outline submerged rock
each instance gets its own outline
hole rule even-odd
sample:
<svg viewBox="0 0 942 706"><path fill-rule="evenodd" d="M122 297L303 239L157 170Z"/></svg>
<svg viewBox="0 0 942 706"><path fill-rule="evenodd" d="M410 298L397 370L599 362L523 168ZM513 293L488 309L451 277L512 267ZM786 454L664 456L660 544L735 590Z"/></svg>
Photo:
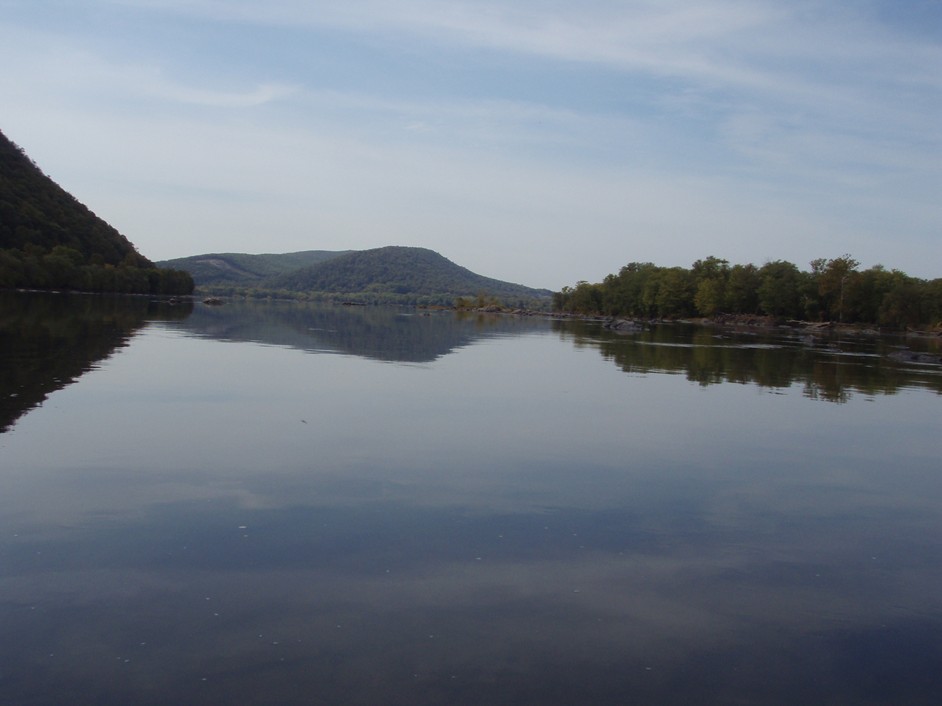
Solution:
<svg viewBox="0 0 942 706"><path fill-rule="evenodd" d="M902 362L920 363L927 364L942 364L942 356L908 350L900 350L887 354L889 358Z"/></svg>
<svg viewBox="0 0 942 706"><path fill-rule="evenodd" d="M611 319L603 323L603 328L619 332L629 333L641 331L643 327L641 324L633 320L627 319Z"/></svg>

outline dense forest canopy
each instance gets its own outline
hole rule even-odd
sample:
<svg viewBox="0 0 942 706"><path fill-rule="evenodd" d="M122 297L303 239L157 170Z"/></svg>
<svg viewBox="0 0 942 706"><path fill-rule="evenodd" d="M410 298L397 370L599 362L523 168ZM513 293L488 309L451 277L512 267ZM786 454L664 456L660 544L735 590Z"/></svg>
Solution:
<svg viewBox="0 0 942 706"><path fill-rule="evenodd" d="M185 271L158 268L139 253L126 238L44 174L23 151L0 132L0 288L70 289L79 291L184 294L193 292L193 280Z"/></svg>
<svg viewBox="0 0 942 706"><path fill-rule="evenodd" d="M812 260L809 270L801 270L792 263L780 260L765 263L761 266L735 264L712 256L695 262L691 268L657 266L651 263L631 262L595 285L582 281L553 295L554 308L559 311L650 319L676 319L693 316L714 317L725 315L765 315L777 318L869 324L897 328L935 326L942 324L942 279L923 280L878 265L862 271L853 256L845 255L837 258Z"/></svg>

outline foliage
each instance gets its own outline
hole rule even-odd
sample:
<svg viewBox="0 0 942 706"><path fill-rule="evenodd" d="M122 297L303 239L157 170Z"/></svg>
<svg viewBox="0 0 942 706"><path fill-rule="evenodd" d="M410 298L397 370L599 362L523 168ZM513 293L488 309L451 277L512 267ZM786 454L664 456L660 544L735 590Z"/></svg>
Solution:
<svg viewBox="0 0 942 706"><path fill-rule="evenodd" d="M762 311L773 316L785 318L799 318L803 315L802 301L802 274L793 263L779 260L767 263L758 270L760 283L757 292L759 304Z"/></svg>
<svg viewBox="0 0 942 706"><path fill-rule="evenodd" d="M728 283L730 272L728 261L709 256L706 260L699 260L694 263L691 274L696 283L696 292L694 296L693 304L697 311L706 316L712 316L724 310L727 296Z"/></svg>
<svg viewBox="0 0 942 706"><path fill-rule="evenodd" d="M173 268L189 272L198 287L223 286L251 288L256 287L267 279L344 255L353 251L331 251L313 250L290 253L276 254L213 253L158 262L158 266Z"/></svg>
<svg viewBox="0 0 942 706"><path fill-rule="evenodd" d="M726 285L726 293L724 310L738 313L753 314L758 311L758 290L761 282L757 268L751 264L743 265L737 264L730 269Z"/></svg>
<svg viewBox="0 0 942 706"><path fill-rule="evenodd" d="M313 301L339 301L369 304L451 305L456 302L479 301L490 303L497 301L512 307L545 308L552 293L477 275L431 250L414 247L392 246L370 250L341 252L312 251L282 255L205 255L167 262L191 269L202 293L297 299ZM238 267L241 274L231 274L228 279L210 276L195 267L211 260L216 270L227 268L231 273ZM265 268L282 270L273 276L258 276ZM314 263L304 263L305 257Z"/></svg>
<svg viewBox="0 0 942 706"><path fill-rule="evenodd" d="M927 281L911 277L897 270L888 271L879 265L860 272L858 261L846 254L834 259L818 259L811 262L809 271L802 271L792 263L780 260L768 262L758 268L751 264L730 266L726 260L710 257L695 262L690 269L658 267L650 263L630 263L596 285L583 281L553 294L554 310L585 314L645 318L678 319L693 315L712 317L722 315L766 315L782 319L804 319L868 324L897 328L942 325L942 279Z"/></svg>
<svg viewBox="0 0 942 706"><path fill-rule="evenodd" d="M45 175L22 150L0 133L0 288L68 289L95 292L123 292L165 294L187 294L193 291L193 280L186 272L160 269L140 254L127 239Z"/></svg>

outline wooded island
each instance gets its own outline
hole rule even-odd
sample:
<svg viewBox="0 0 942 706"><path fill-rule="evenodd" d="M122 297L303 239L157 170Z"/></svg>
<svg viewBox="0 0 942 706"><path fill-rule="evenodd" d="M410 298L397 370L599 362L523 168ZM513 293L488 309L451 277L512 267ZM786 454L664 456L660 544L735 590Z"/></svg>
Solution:
<svg viewBox="0 0 942 706"><path fill-rule="evenodd" d="M858 262L848 254L837 258L812 260L809 270L803 271L791 262L777 260L760 266L736 264L711 256L695 262L691 268L657 266L651 263L632 262L595 284L582 281L553 294L553 309L563 312L649 319L677 319L696 316L715 318L725 315L764 315L784 320L795 319L867 324L895 328L936 326L942 322L942 278L923 280L879 265L860 271Z"/></svg>

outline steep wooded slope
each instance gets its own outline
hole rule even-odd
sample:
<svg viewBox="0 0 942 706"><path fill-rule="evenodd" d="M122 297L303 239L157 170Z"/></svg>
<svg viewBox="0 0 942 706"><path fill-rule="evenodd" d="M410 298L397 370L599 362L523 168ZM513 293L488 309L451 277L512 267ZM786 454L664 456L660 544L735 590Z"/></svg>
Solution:
<svg viewBox="0 0 942 706"><path fill-rule="evenodd" d="M160 270L138 252L129 240L43 173L24 151L0 132L0 288L27 287L42 289L63 288L90 291L184 294L192 291L193 283L189 275L182 271Z"/></svg>

